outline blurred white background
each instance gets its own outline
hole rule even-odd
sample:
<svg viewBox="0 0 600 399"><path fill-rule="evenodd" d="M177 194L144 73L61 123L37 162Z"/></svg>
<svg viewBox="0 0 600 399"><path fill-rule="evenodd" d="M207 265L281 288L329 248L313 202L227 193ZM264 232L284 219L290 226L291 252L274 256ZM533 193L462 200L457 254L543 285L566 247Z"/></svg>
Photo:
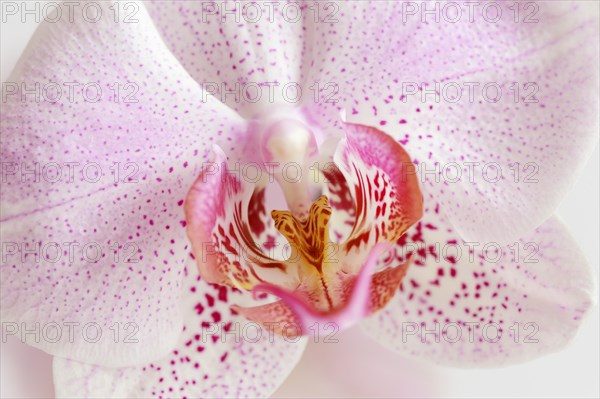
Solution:
<svg viewBox="0 0 600 399"><path fill-rule="evenodd" d="M599 315L597 306L584 324L579 334L571 345L562 351L522 365L498 369L458 370L433 366L397 356L366 338L360 331L352 330L339 334L340 344L309 344L307 351L296 369L274 396L279 398L304 397L556 397L573 397L598 398L600 394L599 378L600 372ZM599 178L600 172L598 147L557 212L580 244L595 270L598 280L599 250ZM32 397L53 397L50 356L12 340L1 344L1 398ZM32 19L23 24L15 19L1 23L1 80L6 80L37 25Z"/></svg>

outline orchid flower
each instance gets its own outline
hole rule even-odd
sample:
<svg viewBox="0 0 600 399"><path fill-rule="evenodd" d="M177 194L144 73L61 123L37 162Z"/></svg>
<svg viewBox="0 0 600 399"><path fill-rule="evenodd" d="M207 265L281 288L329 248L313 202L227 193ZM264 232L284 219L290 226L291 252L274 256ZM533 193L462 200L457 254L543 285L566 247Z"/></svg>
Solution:
<svg viewBox="0 0 600 399"><path fill-rule="evenodd" d="M598 12L584 3L536 2L536 23L515 22L514 3L493 3L506 17L492 23L481 18L423 22L409 3L393 1L317 3L220 3L159 1L127 4L134 8L114 19L121 2L93 3L103 17L92 22L75 9L74 18L42 23L13 72L2 103L2 320L18 327L10 333L51 355L57 397L261 397L271 395L298 362L308 337L356 325L380 343L402 354L460 367L507 365L561 349L574 335L594 301L593 277L585 258L553 212L596 143L598 95ZM504 95L496 101L436 101L436 84L447 82L494 84L506 90L515 82L538 82L537 103L523 101L527 93ZM95 84L103 93L94 102L65 96L55 101L40 101L27 94L31 87L53 83ZM436 172L421 174L424 167L469 163L476 166L492 162L505 173L492 183L480 176L449 182ZM93 163L98 179L33 179L36 169L55 163L76 168ZM52 261L30 249L47 242L61 243L60 252L92 243L105 251L91 263L79 253ZM273 89L273 97L248 102L230 91L236 87ZM535 184L507 176L507 170L522 172L525 164L535 165ZM135 82L134 102L124 101L114 82ZM505 250L515 244L522 250L534 242L534 263ZM484 323L499 328L502 338L491 343L481 335ZM21 331L45 330L48 325L63 334L42 340ZM290 81L305 94L295 103L280 88ZM473 244L493 243L498 257L492 260ZM291 22L280 17L285 6L298 7L298 19ZM527 323L536 328L535 345L523 341ZM440 327L422 338L414 329ZM462 255L442 253L448 245L461 250ZM407 95L407 82L416 83L417 91ZM466 333L455 337L448 324Z"/></svg>

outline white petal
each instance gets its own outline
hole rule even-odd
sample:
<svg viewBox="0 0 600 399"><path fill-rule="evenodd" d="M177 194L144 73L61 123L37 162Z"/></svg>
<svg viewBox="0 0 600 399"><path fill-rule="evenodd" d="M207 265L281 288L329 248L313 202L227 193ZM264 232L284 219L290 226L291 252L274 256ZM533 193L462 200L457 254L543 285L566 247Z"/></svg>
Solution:
<svg viewBox="0 0 600 399"><path fill-rule="evenodd" d="M305 338L287 339L261 329L256 323L249 323L239 316L233 314L230 305L240 301L244 295L222 286L210 285L200 279L194 262L189 262L190 269L186 279L184 301L185 325L176 347L168 356L143 366L124 368L110 368L95 366L56 357L54 361L54 378L57 397L88 398L133 398L200 397L204 398L245 397L269 397L295 366L304 350L306 342Z"/></svg>

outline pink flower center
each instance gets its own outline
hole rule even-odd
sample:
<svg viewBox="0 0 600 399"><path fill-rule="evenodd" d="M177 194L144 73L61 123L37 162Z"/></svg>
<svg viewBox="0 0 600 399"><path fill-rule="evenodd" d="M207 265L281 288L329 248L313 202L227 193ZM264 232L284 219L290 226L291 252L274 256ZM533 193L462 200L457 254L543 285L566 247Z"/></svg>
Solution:
<svg viewBox="0 0 600 399"><path fill-rule="evenodd" d="M381 307L392 297L410 263L381 256L382 248L390 248L422 214L422 199L409 156L396 141L377 129L359 125L345 124L346 138L339 143L335 154L319 164L316 129L292 113L275 112L271 115L256 119L250 125L250 159L260 159L270 179L250 182L242 176L226 172L231 161L219 148L215 150L215 162L219 167L204 171L192 188L185 203L188 231L201 274L209 282L228 285L247 291L257 290L278 296L281 300L254 307L236 307L237 311L259 323L293 323L297 328L271 327L281 333L308 333L309 323L333 321L344 328ZM284 197L287 209L276 206L267 212L273 196L269 182L276 183Z"/></svg>

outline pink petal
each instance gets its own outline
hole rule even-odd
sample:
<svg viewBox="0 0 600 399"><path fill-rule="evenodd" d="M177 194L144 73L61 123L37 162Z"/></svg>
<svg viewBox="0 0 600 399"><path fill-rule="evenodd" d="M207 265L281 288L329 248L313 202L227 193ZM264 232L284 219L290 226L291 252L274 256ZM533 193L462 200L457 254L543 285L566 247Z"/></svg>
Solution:
<svg viewBox="0 0 600 399"><path fill-rule="evenodd" d="M475 7L474 22L470 22L467 8L458 22L442 17L422 24L422 9L427 3L411 3L420 8L415 15L407 15L407 2L378 2L371 4L361 2L370 12L350 14L356 19L344 18L334 28L342 37L333 35L331 41L338 41L323 58L337 59L318 76L324 81L333 80L339 83L338 104L307 104L307 113L321 126L336 126L339 109L345 108L350 122L378 126L401 142L418 165L419 180L433 188L458 232L465 238L508 242L526 234L551 216L597 141L598 77L598 8L586 2L533 2L520 4L519 21L515 23L515 4L508 2L491 2L488 12L500 6L503 17L494 24L482 16L484 2ZM361 40L343 40L347 24L363 35ZM494 87L502 87L503 94L497 102L487 102L495 98ZM462 89L460 102L452 98L456 84ZM414 91L415 83L431 93L424 98L421 91ZM468 84L478 85L471 101ZM483 86L490 83L489 94L483 95ZM457 165L462 178L456 182ZM528 16L539 22L523 22ZM435 90L447 92L436 98ZM445 7L442 2L427 7ZM498 170L503 178L495 177Z"/></svg>
<svg viewBox="0 0 600 399"><path fill-rule="evenodd" d="M285 339L263 330L256 323L249 323L229 309L231 303L243 300L246 295L226 287L210 285L200 279L195 266L190 262L189 274L186 278L185 292L183 300L185 312L184 328L176 346L171 353L163 358L143 366L123 368L107 368L54 357L54 378L57 397L107 397L180 398L268 397L281 384L297 363L305 347L306 339Z"/></svg>
<svg viewBox="0 0 600 399"><path fill-rule="evenodd" d="M250 290L254 285L267 279L288 280L288 265L271 257L265 247L281 238L269 234L265 236L264 232L271 232L261 209L264 205L264 198L260 198L263 187L251 183L243 176L231 172L239 162L228 162L226 155L219 147L215 145L213 161L207 164L188 192L185 202L185 208L188 236L191 242L199 271L208 282Z"/></svg>
<svg viewBox="0 0 600 399"><path fill-rule="evenodd" d="M367 251L377 243L384 241L395 243L406 230L420 219L423 213L422 206L422 196L417 179L414 174L414 167L408 153L390 136L373 127L347 123L343 123L346 130L346 141L341 144L335 156L335 161L340 167L354 200L355 217L353 227L344 244L345 253Z"/></svg>
<svg viewBox="0 0 600 399"><path fill-rule="evenodd" d="M239 117L213 98L203 98L203 93L166 49L142 6L136 16L139 22L116 24L112 18L102 18L96 23L85 22L80 11L72 24L64 17L59 22L42 24L10 80L31 90L37 84L76 82L74 98L68 97L69 89L64 85L60 101L37 101L33 95L10 94L2 110L1 154L3 163L2 212L2 320L18 324L20 339L57 356L112 366L139 364L163 355L175 344L181 327L179 300L182 269L191 252L185 233L182 201L205 161L209 142L219 141L229 150L235 149L235 141L225 145L244 126ZM137 330L138 344L113 342L111 329L117 323ZM103 96L96 102L86 101L81 94L82 86L89 83L98 85ZM35 334L24 334L25 330L50 331L56 323L63 333L57 340L41 339ZM36 163L40 171L36 176L6 169L10 165L33 169ZM102 4L103 15L112 15L111 3ZM85 338L99 330L102 334L97 342ZM55 182L57 165L63 176ZM95 95L90 87L87 99ZM74 170L71 178L68 161ZM25 255L26 250L33 250L34 254Z"/></svg>
<svg viewBox="0 0 600 399"><path fill-rule="evenodd" d="M330 235L335 242L342 242L350 235L356 219L356 204L349 186L344 175L336 164L328 161L322 169L323 176L325 180L323 187L323 195L327 196L330 205L332 209L332 216L330 222Z"/></svg>
<svg viewBox="0 0 600 399"><path fill-rule="evenodd" d="M437 207L426 209L424 219L409 231L398 247L396 262L401 262L408 252L416 252L415 263L403 280L400 291L383 311L364 322L363 327L373 338L396 351L443 364L462 366L480 366L503 365L527 360L562 348L574 335L593 303L593 279L586 260L560 222L553 218L528 235L505 248L494 242L463 242Z"/></svg>
<svg viewBox="0 0 600 399"><path fill-rule="evenodd" d="M302 85L302 77L304 46L310 21L305 12L300 12L298 21L294 23L287 22L280 16L282 8L287 7L291 19L297 19L293 14L301 5L296 2L288 6L283 2L256 2L248 3L157 1L146 5L164 39L173 53L192 76L217 98L248 117L262 111L268 111L276 103L289 104L284 95L284 87L289 84L285 91L289 90L288 100L297 98L296 83ZM303 90L298 100L312 96L309 92Z"/></svg>

